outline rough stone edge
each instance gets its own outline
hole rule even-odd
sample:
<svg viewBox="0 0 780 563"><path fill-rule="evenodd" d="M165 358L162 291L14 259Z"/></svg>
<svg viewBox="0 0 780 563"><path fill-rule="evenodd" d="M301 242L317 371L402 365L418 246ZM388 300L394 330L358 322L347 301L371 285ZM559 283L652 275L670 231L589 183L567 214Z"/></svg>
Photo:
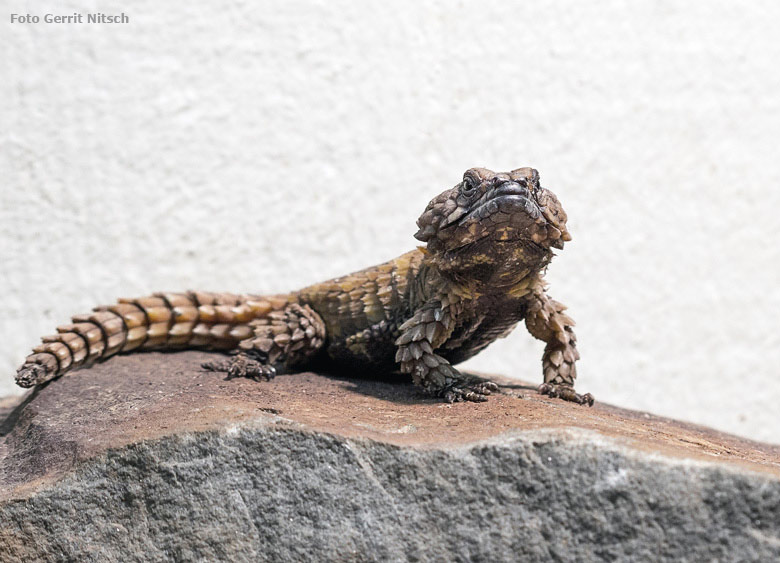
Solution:
<svg viewBox="0 0 780 563"><path fill-rule="evenodd" d="M106 469L110 463L141 451L147 452L155 459L155 449L163 452L168 448L184 450L203 441L222 443L248 438L261 441L270 440L283 445L289 439L324 443L341 444L354 455L358 472L374 479L371 453L425 460L429 457L442 457L456 464L460 461L473 462L480 451L511 452L551 448L561 456L571 455L575 460L591 457L594 452L603 459L613 458L640 468L651 468L654 474L668 473L682 475L684 480L703 482L708 478L737 484L734 491L722 491L726 503L739 500L737 496L753 489L765 491L767 496L779 499L777 504L768 508L780 518L780 481L772 476L727 464L691 459L683 459L637 450L594 431L576 428L567 429L517 430L470 443L441 447L403 447L363 437L353 438L313 430L281 416L271 415L210 430L174 434L108 450L98 456L79 462L69 473L29 494L0 504L0 518L5 539L0 542L0 554L48 558L52 553L13 553L11 528L17 527L22 534L27 526L27 537L35 543L45 540L46 530L36 531L29 529L35 523L21 522L10 513L28 503L35 504L42 503L57 511L57 498L64 502L58 510L67 510L69 503L66 495L62 497L61 490L78 485L79 480ZM767 533L758 528L748 530L739 542L751 548L743 553L730 553L735 559L752 560L756 557L780 557L780 530L776 526ZM735 540L733 530L721 530L721 545L694 544L665 547L674 551L658 558L677 557L682 554L730 559L723 548L732 547ZM329 551L327 557L355 556L355 560L385 559L388 554L393 559L418 558L422 560L441 560L418 550L389 553L395 548L383 544L382 552L353 551L349 552ZM578 544L573 551L555 549L542 557L552 556L565 560L596 560L607 554L596 545ZM196 552L197 557L236 556L236 560L252 560L259 556L255 545L236 544L236 553L207 552ZM486 557L496 553L480 551L489 543L472 542L469 537L447 538L443 532L444 543L437 548L444 549L455 540L469 543L468 557ZM111 538L109 533L105 538L108 551L101 549L94 560L112 559ZM62 556L92 559L89 552L75 551ZM275 556L301 556L301 551L274 551ZM540 556L538 552L514 553L534 560ZM573 531L561 530L570 542L577 538ZM458 551L452 551L445 557L463 561ZM717 536L718 529L701 533L702 537ZM404 537L393 539L391 530L386 539L403 543ZM630 551L610 554L630 558ZM681 485L676 481L670 481L671 488ZM182 540L181 548L187 550L186 540ZM33 532L40 535L33 540ZM610 549L621 549L612 544ZM320 551L316 558L326 554ZM326 495L331 491L318 491ZM170 543L170 535L164 540Z"/></svg>
<svg viewBox="0 0 780 563"><path fill-rule="evenodd" d="M564 441L573 446L597 447L608 453L618 454L632 460L662 464L669 468L681 468L724 471L736 475L751 475L757 478L766 478L768 482L780 482L780 478L756 468L740 465L728 460L689 458L638 448L628 438L607 436L595 430L573 426L565 428L517 429L502 432L493 436L464 443L452 444L426 444L410 446L401 446L373 438L350 436L309 427L307 424L276 414L263 412L253 419L227 422L222 426L198 430L173 431L153 438L148 438L116 448L108 448L100 453L77 461L67 472L48 473L33 481L0 495L0 503L21 500L43 493L50 488L56 488L59 482L77 474L88 466L136 445L150 445L173 438L194 439L203 434L216 433L221 436L237 435L243 431L290 430L312 435L322 436L346 442L380 444L399 449L414 449L422 451L467 452L479 446L510 446L516 443L528 444L538 442L549 443Z"/></svg>
<svg viewBox="0 0 780 563"><path fill-rule="evenodd" d="M565 428L534 429L526 430L511 430L462 447L470 448L473 444L500 442L517 437L519 439L531 438L535 435L550 437L550 441L557 439L568 439L572 445L595 446L601 447L606 452L618 453L629 459L653 462L671 467L694 468L705 470L715 470L724 471L739 475L749 474L759 478L763 478L780 483L780 477L752 466L739 465L732 460L719 460L714 455L712 460L676 455L670 455L660 452L647 449L640 449L632 445L628 438L606 436L596 430L587 429L575 426Z"/></svg>

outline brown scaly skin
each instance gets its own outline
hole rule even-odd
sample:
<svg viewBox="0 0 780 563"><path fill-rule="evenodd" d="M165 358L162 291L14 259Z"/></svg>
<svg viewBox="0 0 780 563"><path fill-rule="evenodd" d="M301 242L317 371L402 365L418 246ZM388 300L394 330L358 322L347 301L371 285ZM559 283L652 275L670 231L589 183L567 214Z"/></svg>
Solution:
<svg viewBox="0 0 780 563"><path fill-rule="evenodd" d="M115 305L99 307L90 314L73 317L73 324L59 327L56 335L45 337L17 372L17 383L25 388L40 384L73 370L130 350L202 348L233 351L233 358L204 364L204 368L227 373L231 377L273 378L277 369L333 367L354 372L409 373L416 384L447 401L483 401L498 388L494 383L459 373L453 366L473 356L497 338L506 336L522 319L533 336L547 343L543 357L544 382L539 389L541 393L582 404L593 405L592 395L575 393L577 349L572 320L564 312L565 307L547 296L542 276L556 249L571 238L566 228L566 215L555 195L540 186L537 171L526 167L502 174L476 167L467 171L460 183L433 199L417 222L419 230L414 237L428 244L386 263L281 296L259 296L189 292L185 294L165 293L138 299L124 299Z"/></svg>

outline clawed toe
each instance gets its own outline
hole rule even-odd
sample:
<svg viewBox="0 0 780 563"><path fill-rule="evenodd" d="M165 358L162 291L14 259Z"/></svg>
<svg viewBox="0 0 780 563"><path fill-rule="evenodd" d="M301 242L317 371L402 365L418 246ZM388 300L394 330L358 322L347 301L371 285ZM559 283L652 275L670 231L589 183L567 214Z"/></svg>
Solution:
<svg viewBox="0 0 780 563"><path fill-rule="evenodd" d="M552 398L559 398L563 400L583 405L593 406L595 399L590 393L580 394L576 393L572 386L568 385L564 385L547 383L542 383L538 389L539 393L546 395Z"/></svg>
<svg viewBox="0 0 780 563"><path fill-rule="evenodd" d="M230 368L230 362L226 360L220 361L213 361L205 362L201 363L201 368L207 371L222 372L227 372Z"/></svg>
<svg viewBox="0 0 780 563"><path fill-rule="evenodd" d="M202 363L201 366L204 370L226 373L228 379L239 378L245 377L250 379L259 380L263 379L268 381L274 378L276 374L276 369L272 366L264 364L242 353L239 353L229 360Z"/></svg>
<svg viewBox="0 0 780 563"><path fill-rule="evenodd" d="M495 383L488 381L475 381L470 383L466 382L449 388L442 394L446 402L450 403L462 401L477 402L484 402L488 400L488 396L498 391L499 387Z"/></svg>
<svg viewBox="0 0 780 563"><path fill-rule="evenodd" d="M484 402L488 400L486 394L475 391L455 387L448 390L444 395L445 402L452 403L461 401L478 402Z"/></svg>
<svg viewBox="0 0 780 563"><path fill-rule="evenodd" d="M269 381L276 376L276 372L275 367L257 363L259 362L253 362L254 365L248 365L243 375L237 375L234 377L248 377L255 380L261 380Z"/></svg>
<svg viewBox="0 0 780 563"><path fill-rule="evenodd" d="M480 388L482 393L488 395L494 392L499 392L499 387L496 383L489 381L484 381L477 384L477 387Z"/></svg>

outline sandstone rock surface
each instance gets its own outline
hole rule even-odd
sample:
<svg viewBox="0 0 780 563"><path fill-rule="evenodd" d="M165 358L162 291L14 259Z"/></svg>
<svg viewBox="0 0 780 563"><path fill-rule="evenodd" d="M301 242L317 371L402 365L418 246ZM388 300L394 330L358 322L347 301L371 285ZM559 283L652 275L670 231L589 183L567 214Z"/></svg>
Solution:
<svg viewBox="0 0 780 563"><path fill-rule="evenodd" d="M0 561L10 561L377 560L527 560L595 561L686 560L756 561L780 559L780 447L752 442L699 427L600 404L590 409L542 397L519 383L500 379L504 393L483 404L444 404L425 398L412 385L304 374L277 377L272 383L225 379L198 369L208 353L141 354L115 358L92 369L73 373L27 395L19 404L0 403Z"/></svg>

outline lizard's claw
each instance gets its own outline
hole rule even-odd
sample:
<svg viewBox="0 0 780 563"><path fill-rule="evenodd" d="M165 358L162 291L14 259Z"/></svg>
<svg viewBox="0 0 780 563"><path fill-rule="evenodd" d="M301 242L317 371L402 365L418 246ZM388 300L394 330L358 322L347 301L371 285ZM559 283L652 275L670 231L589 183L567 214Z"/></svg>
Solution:
<svg viewBox="0 0 780 563"><path fill-rule="evenodd" d="M467 381L457 382L452 386L446 389L442 395L446 402L451 403L461 401L480 402L484 402L488 400L488 396L499 390L498 385L492 382L483 380L465 380Z"/></svg>
<svg viewBox="0 0 780 563"><path fill-rule="evenodd" d="M546 395L552 398L559 398L563 400L573 402L582 405L587 405L592 407L594 403L594 398L590 393L580 394L576 393L572 386L559 384L543 383L538 388L539 393Z"/></svg>
<svg viewBox="0 0 780 563"><path fill-rule="evenodd" d="M263 363L245 353L239 353L229 360L225 360L201 363L201 367L206 370L226 373L228 379L241 377L245 377L257 380L264 379L269 381L275 377L276 371L274 367Z"/></svg>

